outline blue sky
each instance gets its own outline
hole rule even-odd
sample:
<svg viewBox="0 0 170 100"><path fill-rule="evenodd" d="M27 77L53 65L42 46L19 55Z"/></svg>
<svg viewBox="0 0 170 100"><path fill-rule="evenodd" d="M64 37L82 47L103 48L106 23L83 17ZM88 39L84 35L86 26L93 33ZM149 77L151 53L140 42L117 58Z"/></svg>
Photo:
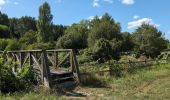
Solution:
<svg viewBox="0 0 170 100"><path fill-rule="evenodd" d="M155 26L160 30L165 33L165 37L169 39L170 39L170 0L0 0L0 10L4 13L8 14L9 17L17 17L26 16L38 17L38 9L41 4L46 1L50 4L52 13L54 17L53 19L53 23L57 24L70 25L74 23L78 22L83 19L91 19L96 15L100 16L107 12L117 21L121 23L122 28L122 32L123 31L133 32L136 28L136 27L141 25L142 22L148 23Z"/></svg>

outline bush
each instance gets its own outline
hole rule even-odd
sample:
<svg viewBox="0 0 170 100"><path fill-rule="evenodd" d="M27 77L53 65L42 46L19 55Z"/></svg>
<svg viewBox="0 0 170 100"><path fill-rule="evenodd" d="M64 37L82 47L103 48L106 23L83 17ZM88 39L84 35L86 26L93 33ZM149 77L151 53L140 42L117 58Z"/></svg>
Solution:
<svg viewBox="0 0 170 100"><path fill-rule="evenodd" d="M36 43L37 39L37 33L31 30L27 32L20 38L19 42L21 43L25 43L23 44L29 45L35 43Z"/></svg>
<svg viewBox="0 0 170 100"><path fill-rule="evenodd" d="M103 39L99 39L95 44L93 48L93 58L94 60L98 60L99 63L102 63L106 61L111 59L112 53L112 48L108 40Z"/></svg>
<svg viewBox="0 0 170 100"><path fill-rule="evenodd" d="M13 68L17 66L17 62L13 63L12 59L8 59L8 61L6 61L4 60L5 52L0 58L0 91L3 93L13 92L22 90L30 88L34 79L33 76L34 76L32 72L31 71L29 66L23 66L23 69L19 72L18 70L17 73L15 73L13 72Z"/></svg>
<svg viewBox="0 0 170 100"><path fill-rule="evenodd" d="M56 44L52 43L48 42L49 43L36 43L26 46L25 48L29 50L36 49L43 49L41 50L48 49L54 49L55 45Z"/></svg>
<svg viewBox="0 0 170 100"><path fill-rule="evenodd" d="M13 39L0 39L0 50L2 50L2 51L6 49L7 47L8 49L9 50L19 50L21 47L19 43L18 44L17 40Z"/></svg>

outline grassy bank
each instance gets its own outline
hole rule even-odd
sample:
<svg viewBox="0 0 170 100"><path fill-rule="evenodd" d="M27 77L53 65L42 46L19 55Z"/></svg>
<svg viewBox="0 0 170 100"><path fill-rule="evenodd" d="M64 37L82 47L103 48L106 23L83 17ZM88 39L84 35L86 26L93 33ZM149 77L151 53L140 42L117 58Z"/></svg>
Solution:
<svg viewBox="0 0 170 100"><path fill-rule="evenodd" d="M97 75L92 74L89 78L92 77L93 79L88 81L90 84L83 85L78 87L67 90L67 89L62 92L63 93L58 93L54 91L46 91L41 89L37 89L30 92L26 92L10 94L2 95L0 96L1 100L46 100L67 99L102 99L111 99L120 100L127 99L131 100L138 99L142 100L145 99L155 100L170 99L170 94L169 96L170 90L170 64L164 64L162 65L154 66L150 68L146 68L139 71L133 74L128 74L122 77L118 78L112 77L106 74L102 75Z"/></svg>

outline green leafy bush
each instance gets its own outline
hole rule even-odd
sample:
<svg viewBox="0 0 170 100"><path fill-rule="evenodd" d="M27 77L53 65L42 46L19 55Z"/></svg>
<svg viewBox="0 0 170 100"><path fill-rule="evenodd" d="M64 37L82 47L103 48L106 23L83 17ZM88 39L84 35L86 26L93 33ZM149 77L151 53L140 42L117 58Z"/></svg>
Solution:
<svg viewBox="0 0 170 100"><path fill-rule="evenodd" d="M2 50L2 51L6 49L7 48L9 50L19 50L21 46L20 45L17 41L18 40L12 39L0 39L0 50Z"/></svg>
<svg viewBox="0 0 170 100"><path fill-rule="evenodd" d="M43 49L41 50L46 49L54 49L55 45L56 44L52 43L48 42L49 43L35 43L27 46L26 49L30 50L35 49Z"/></svg>
<svg viewBox="0 0 170 100"><path fill-rule="evenodd" d="M102 38L103 39L99 39L95 44L93 48L93 58L94 60L98 60L99 63L102 63L106 61L111 59L112 53L112 48L108 40L106 40Z"/></svg>
<svg viewBox="0 0 170 100"><path fill-rule="evenodd" d="M13 92L22 90L30 88L34 79L33 77L34 75L31 71L30 67L26 65L25 65L21 71L17 70L16 71L18 72L14 72L13 69L13 68L17 66L17 62L13 62L12 59L8 59L6 62L4 55L5 57L5 53L0 56L0 91L3 93Z"/></svg>

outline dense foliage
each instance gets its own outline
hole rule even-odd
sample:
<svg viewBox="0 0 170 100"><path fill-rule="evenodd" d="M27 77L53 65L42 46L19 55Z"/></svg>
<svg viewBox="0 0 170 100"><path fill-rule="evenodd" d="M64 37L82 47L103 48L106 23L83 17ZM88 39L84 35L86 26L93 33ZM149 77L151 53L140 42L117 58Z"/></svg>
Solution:
<svg viewBox="0 0 170 100"><path fill-rule="evenodd" d="M17 62L13 63L12 59L8 59L8 61L5 61L4 57L5 55L5 53L0 56L0 92L5 93L18 91L30 88L34 79L33 77L34 77L33 73L31 71L29 66L25 65L20 72L18 69L16 74L13 69L17 64Z"/></svg>
<svg viewBox="0 0 170 100"><path fill-rule="evenodd" d="M102 63L109 62L117 60L126 60L134 59L137 61L139 57L144 55L149 58L156 58L160 53L166 49L170 49L170 42L164 38L163 33L153 26L148 24L143 24L139 27L132 33L126 32L121 32L121 24L113 19L112 16L107 13L100 17L96 16L91 20L83 20L78 23L75 23L69 26L60 25L56 25L52 23L53 16L51 13L50 5L46 2L39 7L39 14L38 19L28 16L24 16L20 18L8 18L8 15L4 14L0 12L0 51L8 50L41 49L56 49L60 48L69 49L75 49L77 52L79 64L90 63L92 64L97 63ZM12 63L11 58L6 62L3 56L6 54L0 55L0 91L5 92L12 92L28 88L34 81L34 73L30 74L30 67L25 65L23 69L16 74L11 70L15 67L15 63ZM114 66L112 69L113 71L118 73L120 77L122 68L118 66ZM167 58L169 59L169 54L165 53L166 54L161 54L158 58L162 59ZM135 56L128 55L124 57L120 54L132 52ZM64 57L63 55L59 55L59 59ZM129 70L135 70L135 66L134 66Z"/></svg>
<svg viewBox="0 0 170 100"><path fill-rule="evenodd" d="M135 49L134 47L135 51L136 51L140 53L144 53L144 54L153 58L160 54L161 51L167 48L167 42L162 35L162 31L161 33L156 27L146 24L144 24L138 28L133 34L133 40L135 44Z"/></svg>
<svg viewBox="0 0 170 100"><path fill-rule="evenodd" d="M112 59L119 60L121 52L132 52L140 56L141 54L150 57L154 58L158 56L160 52L170 47L170 46L166 45L169 43L164 37L162 32L155 27L151 25L145 24L145 23L139 27L132 33L125 32L121 32L121 27L120 23L114 20L110 14L106 13L102 17L96 16L91 20L83 20L78 23L75 23L69 26L60 25L56 25L52 23L53 16L51 13L50 5L46 2L39 7L39 15L37 21L35 18L28 16L24 16L20 18L8 18L8 15L0 12L0 50L4 50L6 47L10 46L9 50L26 49L54 49L59 48L76 49L78 52L81 48L84 53L77 52L77 54L83 54L84 58L92 58L87 60L95 61L99 59L103 59L103 61L108 61L106 60Z"/></svg>

